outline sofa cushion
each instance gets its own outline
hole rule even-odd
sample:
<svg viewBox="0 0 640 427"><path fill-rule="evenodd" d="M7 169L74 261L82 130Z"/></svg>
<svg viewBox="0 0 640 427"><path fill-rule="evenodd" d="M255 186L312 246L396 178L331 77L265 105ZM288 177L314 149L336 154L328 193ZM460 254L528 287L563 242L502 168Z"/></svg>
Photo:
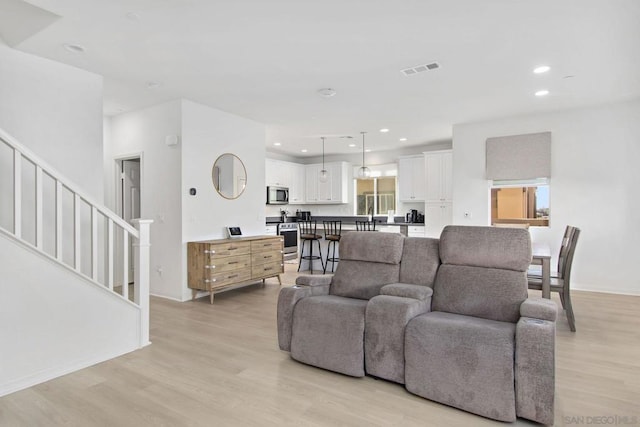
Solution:
<svg viewBox="0 0 640 427"><path fill-rule="evenodd" d="M439 239L416 237L409 237L404 239L402 259L400 266L400 282L432 287L436 276L437 269L440 264L439 247Z"/></svg>
<svg viewBox="0 0 640 427"><path fill-rule="evenodd" d="M362 299L368 299L379 294L380 288L386 284L398 282L404 239L402 235L394 233L366 232L348 232L342 238L340 244L340 262L333 277L330 294L340 296Z"/></svg>
<svg viewBox="0 0 640 427"><path fill-rule="evenodd" d="M382 286L398 282L400 264L388 264L372 262L345 260L341 258L330 288L330 294L345 297L363 299L367 300L379 294Z"/></svg>
<svg viewBox="0 0 640 427"><path fill-rule="evenodd" d="M345 233L340 242L340 261L345 260L375 262L389 264L399 264L403 253L403 249L404 237L397 233L383 233L371 231L373 232L351 232Z"/></svg>
<svg viewBox="0 0 640 427"><path fill-rule="evenodd" d="M438 271L434 291L432 306L432 311L441 311L499 321L517 322L520 317L520 306L527 297L527 283L525 273L518 271L443 264Z"/></svg>
<svg viewBox="0 0 640 427"><path fill-rule="evenodd" d="M431 312L419 316L410 321L406 328L405 341L405 382L407 390L422 397L452 406L493 419L512 422L516 420L515 405L514 370L515 324L482 319L442 312Z"/></svg>
<svg viewBox="0 0 640 427"><path fill-rule="evenodd" d="M526 271L530 264L532 257L530 236L528 231L524 229L488 227L446 226L441 235L439 251L441 263L448 264L474 266L522 271Z"/></svg>
<svg viewBox="0 0 640 427"><path fill-rule="evenodd" d="M296 360L311 365L352 376L359 377L364 376L364 336L365 312L367 301L328 295L329 296L314 296L301 299L294 308L291 342L291 357Z"/></svg>

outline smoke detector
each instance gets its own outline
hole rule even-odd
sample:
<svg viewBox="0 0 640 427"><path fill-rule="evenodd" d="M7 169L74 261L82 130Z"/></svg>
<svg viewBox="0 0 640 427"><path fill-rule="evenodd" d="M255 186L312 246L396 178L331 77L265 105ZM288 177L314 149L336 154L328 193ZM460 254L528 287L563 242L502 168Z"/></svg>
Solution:
<svg viewBox="0 0 640 427"><path fill-rule="evenodd" d="M440 68L440 64L436 62L432 62L430 63L407 68L400 71L406 76L409 76L421 73L428 71L432 71L437 69Z"/></svg>
<svg viewBox="0 0 640 427"><path fill-rule="evenodd" d="M323 88L317 91L317 93L321 96L327 98L328 98L332 97L336 95L336 91L334 89L328 88Z"/></svg>

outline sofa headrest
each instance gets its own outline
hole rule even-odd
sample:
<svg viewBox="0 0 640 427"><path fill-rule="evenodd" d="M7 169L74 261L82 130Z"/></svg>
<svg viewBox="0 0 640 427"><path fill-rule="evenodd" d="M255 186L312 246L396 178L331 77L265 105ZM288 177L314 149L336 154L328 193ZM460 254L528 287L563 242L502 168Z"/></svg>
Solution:
<svg viewBox="0 0 640 427"><path fill-rule="evenodd" d="M353 232L344 233L340 242L340 260L364 261L391 264L399 264L402 256L404 236L397 233L386 233L374 231L360 232L353 231Z"/></svg>
<svg viewBox="0 0 640 427"><path fill-rule="evenodd" d="M440 243L440 256L442 264L447 264L493 268L520 271L526 271L531 261L532 256L530 236L528 230L515 228L507 228L472 226L448 226L441 232Z"/></svg>

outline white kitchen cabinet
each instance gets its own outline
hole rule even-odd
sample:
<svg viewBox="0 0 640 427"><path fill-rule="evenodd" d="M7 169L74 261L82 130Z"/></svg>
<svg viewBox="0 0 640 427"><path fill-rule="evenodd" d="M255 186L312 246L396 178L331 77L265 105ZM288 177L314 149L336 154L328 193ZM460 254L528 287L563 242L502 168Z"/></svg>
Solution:
<svg viewBox="0 0 640 427"><path fill-rule="evenodd" d="M424 153L426 176L426 202L452 202L452 180L453 176L452 169L452 153L450 149L443 151L437 151Z"/></svg>
<svg viewBox="0 0 640 427"><path fill-rule="evenodd" d="M407 229L407 236L410 237L425 237L425 226L408 226Z"/></svg>
<svg viewBox="0 0 640 427"><path fill-rule="evenodd" d="M414 156L400 157L398 164L398 179L399 195L400 201L407 202L421 202L425 200L425 163L423 154L418 156Z"/></svg>
<svg viewBox="0 0 640 427"><path fill-rule="evenodd" d="M319 175L322 168L322 164L313 164L304 166L306 170L305 177L305 195L306 203L323 204L348 203L348 181L349 177L348 173L349 167L348 163L344 162L336 162L334 163L325 163L325 168L328 173L327 181L323 182L319 181Z"/></svg>
<svg viewBox="0 0 640 427"><path fill-rule="evenodd" d="M305 165L293 163L290 163L290 172L289 195L289 204L305 204Z"/></svg>
<svg viewBox="0 0 640 427"><path fill-rule="evenodd" d="M425 205L425 236L428 237L439 238L443 228L447 225L451 224L452 220L452 202L427 202Z"/></svg>
<svg viewBox="0 0 640 427"><path fill-rule="evenodd" d="M265 168L265 181L267 186L276 186L287 187L290 185L291 177L291 170L290 163L282 161L270 159L266 159Z"/></svg>

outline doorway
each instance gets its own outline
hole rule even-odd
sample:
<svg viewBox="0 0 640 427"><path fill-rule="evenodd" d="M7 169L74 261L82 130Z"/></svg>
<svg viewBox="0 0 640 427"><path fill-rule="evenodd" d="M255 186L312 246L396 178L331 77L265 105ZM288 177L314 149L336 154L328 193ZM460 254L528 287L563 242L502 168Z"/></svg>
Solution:
<svg viewBox="0 0 640 427"><path fill-rule="evenodd" d="M117 170L116 179L116 211L119 216L129 223L134 219L140 218L141 206L141 156L135 156L120 159L116 159L116 166ZM130 285L134 280L134 268L133 243L129 238L128 256L129 260L128 264L129 268L128 278Z"/></svg>

